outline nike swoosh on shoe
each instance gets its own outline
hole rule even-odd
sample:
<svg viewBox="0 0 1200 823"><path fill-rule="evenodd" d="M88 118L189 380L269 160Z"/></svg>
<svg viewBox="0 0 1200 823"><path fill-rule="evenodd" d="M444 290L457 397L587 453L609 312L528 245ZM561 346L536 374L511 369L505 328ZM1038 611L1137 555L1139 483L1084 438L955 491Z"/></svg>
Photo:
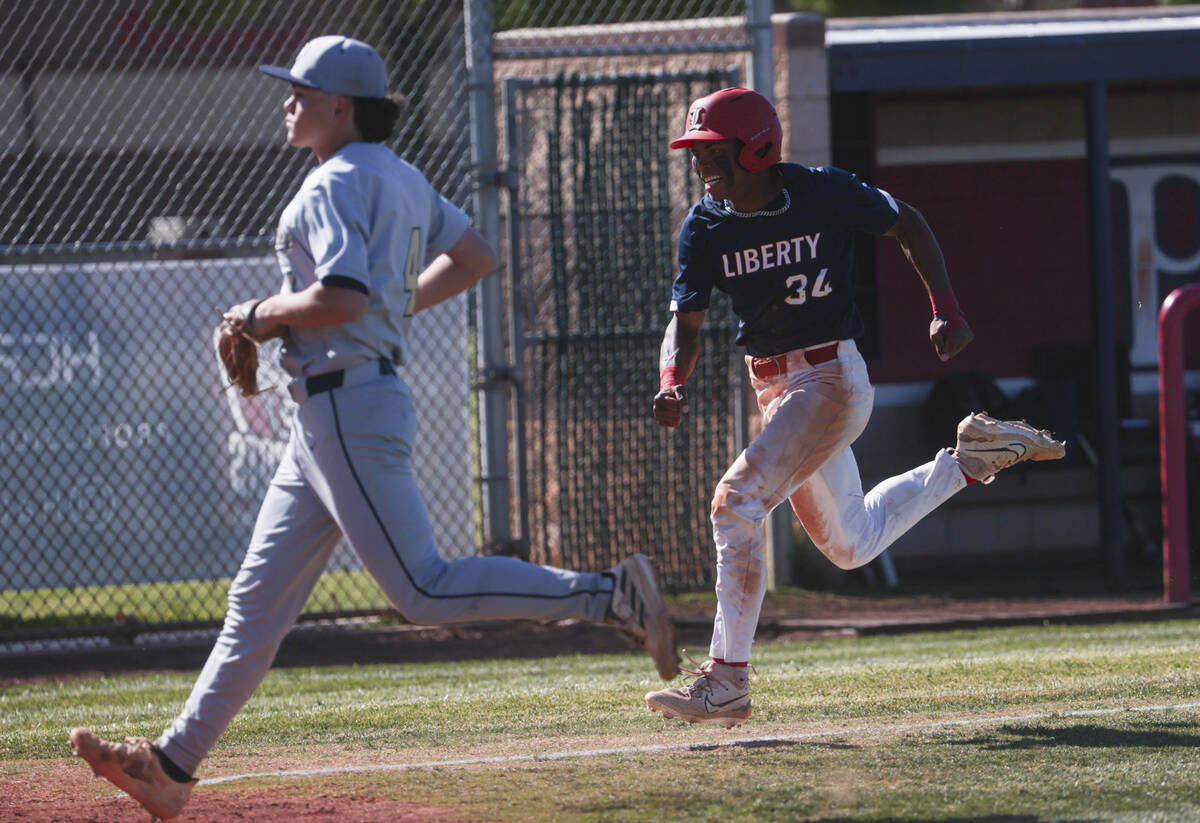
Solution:
<svg viewBox="0 0 1200 823"><path fill-rule="evenodd" d="M965 448L961 450L976 453L1011 452L1019 459L1026 453L1027 447L1022 443L1012 443L1007 446L982 449L976 448ZM1019 447L1022 450L1019 452L1014 451L1015 447Z"/></svg>
<svg viewBox="0 0 1200 823"><path fill-rule="evenodd" d="M710 714L715 713L726 707L732 703L744 697L744 695L739 695L720 703L715 703L707 696L705 696L704 701L705 708Z"/></svg>

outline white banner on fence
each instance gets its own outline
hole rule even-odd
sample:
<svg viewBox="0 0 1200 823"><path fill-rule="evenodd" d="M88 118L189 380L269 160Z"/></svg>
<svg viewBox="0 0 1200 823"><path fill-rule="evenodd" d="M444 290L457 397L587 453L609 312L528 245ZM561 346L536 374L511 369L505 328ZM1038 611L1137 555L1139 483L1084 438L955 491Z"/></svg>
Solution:
<svg viewBox="0 0 1200 823"><path fill-rule="evenodd" d="M250 400L224 390L211 336L221 307L277 291L280 277L273 257L204 260L108 262L0 267L0 442L4 476L0 477L0 589L135 583L231 576L237 569L260 502L287 437L287 419L291 406L282 376L265 367L260 384L280 387ZM414 317L408 363L400 373L413 389L422 426L413 459L442 553L451 558L474 553L469 370L465 301L461 297ZM355 555L343 544L330 567L359 568Z"/></svg>

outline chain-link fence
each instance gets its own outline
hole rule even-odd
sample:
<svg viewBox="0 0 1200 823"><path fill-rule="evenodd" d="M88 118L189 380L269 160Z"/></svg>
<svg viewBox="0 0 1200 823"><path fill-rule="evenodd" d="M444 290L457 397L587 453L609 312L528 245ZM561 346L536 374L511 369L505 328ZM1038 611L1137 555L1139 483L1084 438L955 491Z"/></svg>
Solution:
<svg viewBox="0 0 1200 823"><path fill-rule="evenodd" d="M481 172L479 134L503 140L493 121L481 130L478 118L503 114L473 109L469 23L501 32L492 43L497 89L507 75L563 71L553 58L588 68L595 55L627 55L645 71L678 70L658 58L707 53L723 65L742 61L748 43L741 0L643 0L605 4L553 0L445 3L422 0L97 0L87 3L39 4L0 0L0 291L0 363L6 376L0 422L4 475L0 483L0 639L8 649L41 649L68 638L215 625L285 437L290 398L279 390L248 400L226 390L212 350L219 308L279 290L271 242L279 213L312 165L311 154L285 145L282 120L287 87L255 70L260 63L289 65L302 44L314 36L339 32L374 44L391 70L390 85L410 98L409 112L393 147L451 199L474 213L489 182ZM444 555L471 553L486 534L479 494L497 468L479 465L475 319L504 311L511 293L495 304L468 295L415 317L406 380L413 386L422 426L414 461ZM627 214L616 235L559 238L553 270L561 273L613 248L639 250L619 264L623 305L646 307L605 321L633 325L638 334L608 358L629 384L604 384L603 393L628 392L630 408L611 419L632 418L653 370L680 204L663 201L645 226ZM579 486L572 505L542 506L531 516L539 533L567 529L599 534L618 552L652 547L661 530L642 521L689 520L687 543L703 526L707 492L684 504L662 492L673 480L641 466L614 500L578 505L597 490L595 481ZM529 386L557 397L539 411L543 435L552 431L569 459L539 467L534 486L574 486L547 473L586 477L602 454L587 444L597 437L629 437L628 428L605 434L580 417L549 425L546 415L591 405L596 389L583 375ZM305 608L306 619L385 611L391 607L344 544ZM688 92L677 89L669 101L657 101L652 121L626 124L655 132L644 169L677 200L687 187L661 178L667 132L679 125ZM729 426L713 418L680 446L690 458L730 452ZM589 208L588 224L605 224L603 198L625 195L616 187L559 202L552 222L575 224L572 209ZM675 586L693 584L711 574L706 535L671 580ZM589 569L608 564L604 554L563 552L558 546L552 559ZM594 259L585 276L604 303L606 265ZM526 427L517 426L510 458L523 464ZM534 375L563 352L519 363ZM259 383L282 386L286 379L267 365ZM507 334L506 358L520 353L520 335ZM726 415L730 400L713 399L713 415ZM552 183L561 194L579 183L565 177ZM528 527L527 511L514 507L511 518ZM628 169L611 178L615 187L630 182ZM653 20L687 21L654 30ZM694 483L678 493L695 497Z"/></svg>
<svg viewBox="0 0 1200 823"><path fill-rule="evenodd" d="M687 425L666 432L652 420L650 399L657 387L658 352L667 320L676 236L683 214L702 193L683 160L669 158L664 146L691 99L737 81L736 72L715 70L699 72L568 76L508 82L504 107L510 114L509 148L525 190L509 214L515 246L518 320L527 403L522 422L528 470L524 500L531 551L538 560L568 567L604 568L636 548L654 557L668 587L691 589L712 583L715 561L708 519L708 500L717 481L738 450L738 403L745 397L741 370L730 359L736 322L725 302L714 305L707 318L703 344L708 354L697 364Z"/></svg>
<svg viewBox="0 0 1200 823"><path fill-rule="evenodd" d="M513 355L523 382L515 429L520 531L534 560L571 567L604 569L634 549L654 557L668 589L692 590L711 586L716 567L708 513L712 489L746 437L744 370L732 360L735 321L724 302L711 309L703 335L707 355L698 363L688 424L670 432L659 427L651 415L660 343L666 326L678 231L687 210L702 194L683 152L670 152L668 141L681 130L690 101L719 87L745 83L750 40L746 3L702 2L674 6L687 20L501 32L496 38L497 74L503 77L504 144L510 197L505 215L511 281Z"/></svg>
<svg viewBox="0 0 1200 823"><path fill-rule="evenodd" d="M315 35L339 32L376 44L391 71L390 84L410 99L410 109L394 146L449 197L468 209L472 192L462 9L454 4L402 2L234 2L230 0L97 0L87 3L34 4L1 2L4 35L0 49L0 290L0 362L5 372L0 427L5 472L0 484L0 637L44 644L49 638L212 623L221 618L228 579L238 567L258 506L287 436L285 376L264 370L259 384L281 387L248 400L223 389L211 339L219 308L278 291L280 277L271 246L277 217L313 163L310 153L289 147L284 140L282 104L289 88L256 70L261 63L290 65L301 45ZM413 387L423 424L414 459L444 554L474 552L468 315L462 298L415 317L407 380ZM344 544L305 609L309 616L386 609L389 605Z"/></svg>

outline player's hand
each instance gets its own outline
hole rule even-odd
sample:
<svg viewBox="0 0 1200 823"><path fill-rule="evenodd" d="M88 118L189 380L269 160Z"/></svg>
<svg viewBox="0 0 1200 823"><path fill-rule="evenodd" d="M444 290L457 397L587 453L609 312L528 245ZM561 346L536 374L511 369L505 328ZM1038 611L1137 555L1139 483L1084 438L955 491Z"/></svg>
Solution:
<svg viewBox="0 0 1200 823"><path fill-rule="evenodd" d="M257 343L264 339L262 335L256 333L254 311L264 299L258 298L245 301L226 310L222 316L225 325L231 334L240 334Z"/></svg>
<svg viewBox="0 0 1200 823"><path fill-rule="evenodd" d="M660 390L654 399L653 408L655 419L662 426L673 428L679 426L683 414L688 413L688 403L686 387L682 385L677 385Z"/></svg>
<svg viewBox="0 0 1200 823"><path fill-rule="evenodd" d="M944 362L955 356L974 339L974 335L962 313L957 316L946 318L935 315L930 325L930 338L940 359Z"/></svg>
<svg viewBox="0 0 1200 823"><path fill-rule="evenodd" d="M217 342L217 350L219 361L223 367L230 386L237 386L244 397L251 397L260 393L257 381L258 363L258 343L254 339L235 327L227 318L220 326Z"/></svg>

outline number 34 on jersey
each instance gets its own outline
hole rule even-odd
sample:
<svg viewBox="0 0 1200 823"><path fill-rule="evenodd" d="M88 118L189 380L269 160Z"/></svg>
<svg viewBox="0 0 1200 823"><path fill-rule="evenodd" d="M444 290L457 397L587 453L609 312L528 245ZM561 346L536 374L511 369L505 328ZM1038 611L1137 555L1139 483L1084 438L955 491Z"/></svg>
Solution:
<svg viewBox="0 0 1200 823"><path fill-rule="evenodd" d="M721 255L725 278L731 278L754 274L783 266L787 266L816 259L820 232L744 249ZM785 302L791 305L803 305L809 297L816 298L827 296L833 290L827 281L828 267L821 269L812 282L812 287L809 291L809 275L802 273L790 275L784 283L789 290Z"/></svg>

